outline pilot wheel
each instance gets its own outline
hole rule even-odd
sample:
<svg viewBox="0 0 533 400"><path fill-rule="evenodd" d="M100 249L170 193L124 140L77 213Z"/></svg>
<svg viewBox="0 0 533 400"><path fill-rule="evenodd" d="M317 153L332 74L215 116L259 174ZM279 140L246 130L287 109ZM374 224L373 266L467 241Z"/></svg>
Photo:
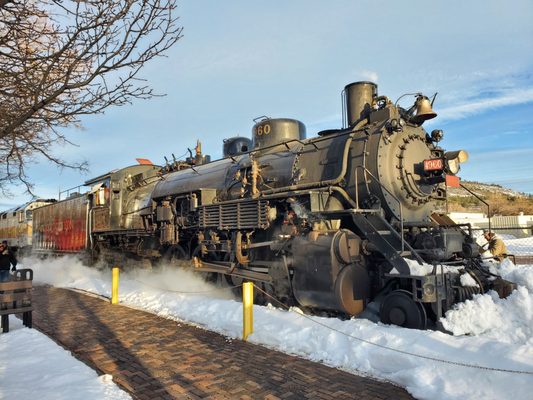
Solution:
<svg viewBox="0 0 533 400"><path fill-rule="evenodd" d="M413 329L426 329L427 323L427 318L425 309L422 303L414 301L410 292L403 290L395 290L386 296L380 308L380 318L383 323L388 324L392 324Z"/></svg>

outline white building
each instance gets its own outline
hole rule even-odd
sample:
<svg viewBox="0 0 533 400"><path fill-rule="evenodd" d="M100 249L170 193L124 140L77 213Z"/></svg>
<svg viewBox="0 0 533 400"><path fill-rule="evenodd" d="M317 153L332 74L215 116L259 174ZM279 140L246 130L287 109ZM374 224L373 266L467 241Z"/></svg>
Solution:
<svg viewBox="0 0 533 400"><path fill-rule="evenodd" d="M519 215L513 216L495 216L491 218L491 228L495 229L496 233L513 235L518 238L523 237L533 236L533 215L525 215L521 212ZM460 224L464 223L468 223L475 228L488 229L489 225L489 220L485 214L481 213L452 212L448 214L453 221ZM504 229L506 228L513 228L511 229Z"/></svg>

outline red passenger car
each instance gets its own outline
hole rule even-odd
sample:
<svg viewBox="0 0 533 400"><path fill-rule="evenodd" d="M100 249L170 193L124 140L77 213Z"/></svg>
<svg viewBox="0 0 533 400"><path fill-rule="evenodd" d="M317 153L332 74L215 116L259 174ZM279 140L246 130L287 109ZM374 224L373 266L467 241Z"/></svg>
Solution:
<svg viewBox="0 0 533 400"><path fill-rule="evenodd" d="M88 203L86 195L75 194L66 199L50 205L38 208L34 211L33 224L33 251L37 253L76 253L85 250L87 246Z"/></svg>

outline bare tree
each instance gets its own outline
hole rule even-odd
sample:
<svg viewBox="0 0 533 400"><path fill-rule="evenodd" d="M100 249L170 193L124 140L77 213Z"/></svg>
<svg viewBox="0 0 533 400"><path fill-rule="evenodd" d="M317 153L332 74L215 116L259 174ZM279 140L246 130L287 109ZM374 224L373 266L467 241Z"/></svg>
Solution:
<svg viewBox="0 0 533 400"><path fill-rule="evenodd" d="M147 62L165 53L181 36L182 28L177 25L175 0L0 0L0 190L6 195L8 184L23 183L31 194L32 185L27 176L25 166L40 156L62 167L84 169L85 163L70 164L53 154L50 149L55 143L72 144L60 130L68 126L79 126L81 115L102 113L108 107L126 105L134 99L147 99L156 95L139 73Z"/></svg>

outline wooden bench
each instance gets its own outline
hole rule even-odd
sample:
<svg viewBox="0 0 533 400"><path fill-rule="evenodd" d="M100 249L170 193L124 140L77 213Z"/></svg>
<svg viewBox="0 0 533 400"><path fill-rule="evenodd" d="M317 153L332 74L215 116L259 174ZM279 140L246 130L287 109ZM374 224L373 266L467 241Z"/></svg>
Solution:
<svg viewBox="0 0 533 400"><path fill-rule="evenodd" d="M32 309L31 296L33 276L33 270L29 269L21 269L14 272L10 281L4 282L0 282L0 311L2 332L9 332L9 314L22 314L23 325L32 328Z"/></svg>

